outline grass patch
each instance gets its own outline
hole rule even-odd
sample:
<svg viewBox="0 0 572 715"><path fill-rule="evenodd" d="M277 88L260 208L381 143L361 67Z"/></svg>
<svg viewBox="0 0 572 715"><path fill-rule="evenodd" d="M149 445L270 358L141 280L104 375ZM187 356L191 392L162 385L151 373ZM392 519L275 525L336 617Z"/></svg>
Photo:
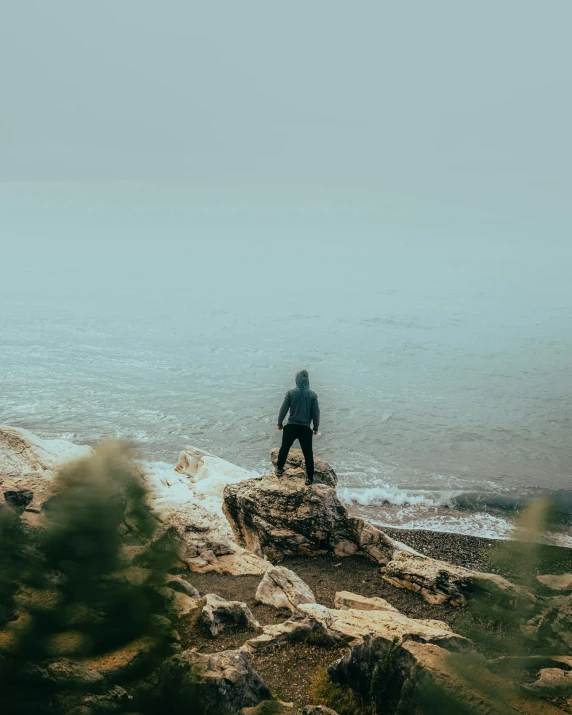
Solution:
<svg viewBox="0 0 572 715"><path fill-rule="evenodd" d="M327 670L324 668L319 670L312 682L308 691L309 702L316 705L323 705L334 710L340 715L374 715L373 709L369 706L364 704L363 700L354 690L347 686L343 686L332 682L328 674Z"/></svg>

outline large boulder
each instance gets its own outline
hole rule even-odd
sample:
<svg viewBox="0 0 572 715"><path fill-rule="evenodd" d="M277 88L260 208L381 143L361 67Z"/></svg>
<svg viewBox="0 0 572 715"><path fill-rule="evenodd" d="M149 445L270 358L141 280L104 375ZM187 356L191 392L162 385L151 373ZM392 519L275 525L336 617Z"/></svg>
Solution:
<svg viewBox="0 0 572 715"><path fill-rule="evenodd" d="M333 488L318 483L308 488L301 479L277 479L271 475L266 477L247 480L225 486L223 508L239 544L260 556L278 562L286 555L300 554L313 555L333 552L340 556L356 554L363 554L380 563L389 562L393 553L394 541L362 519L350 517L346 509L338 499Z"/></svg>
<svg viewBox="0 0 572 715"><path fill-rule="evenodd" d="M196 572L222 572L237 575L262 575L270 564L237 544L230 527L222 512L223 489L225 485L251 477L252 473L196 448L188 447L180 453L178 465L171 470L148 469L145 475L151 491L153 506L161 522L158 539L166 532L178 540L181 562Z"/></svg>
<svg viewBox="0 0 572 715"><path fill-rule="evenodd" d="M216 636L225 629L232 628L251 630L260 630L260 625L246 604L238 601L228 601L215 594L207 594L202 598L203 607L199 619L203 626L206 627L212 636Z"/></svg>
<svg viewBox="0 0 572 715"><path fill-rule="evenodd" d="M427 619L412 619L398 612L381 610L366 611L349 609L345 610L330 609L320 604L301 604L298 610L305 616L321 625L325 631L335 637L344 639L349 642L372 633L390 643L397 639L407 639L439 645L451 651L466 651L472 648L471 642L466 638L454 633L448 624L437 620Z"/></svg>
<svg viewBox="0 0 572 715"><path fill-rule="evenodd" d="M256 706L260 701L271 699L271 693L259 674L252 668L244 651L226 651L210 654L205 654L187 650L168 659L140 686L135 696L135 704L145 706L145 711L155 706L157 712L196 712L205 715L236 715L242 708Z"/></svg>
<svg viewBox="0 0 572 715"><path fill-rule="evenodd" d="M375 636L367 636L352 645L343 657L328 669L330 677L335 683L351 687L368 704L383 707L385 711L400 715L434 715L438 713L480 713L490 715L539 715L561 715L562 711L545 701L514 687L512 683L491 672L482 656L473 651L462 653L452 653L439 645L410 639L394 642Z"/></svg>
<svg viewBox="0 0 572 715"><path fill-rule="evenodd" d="M294 612L300 603L315 603L315 597L309 586L296 574L292 571L283 567L277 566L269 569L264 576L256 591L256 600L279 609L289 609Z"/></svg>
<svg viewBox="0 0 572 715"><path fill-rule="evenodd" d="M395 548L392 559L383 567L383 578L394 586L404 588L420 594L428 602L434 604L448 603L454 606L465 605L469 596L475 594L484 595L492 601L511 607L517 606L528 607L534 603L534 596L525 589L496 574L478 572L425 556L400 548Z"/></svg>
<svg viewBox="0 0 572 715"><path fill-rule="evenodd" d="M306 473L305 468L305 463L302 451L299 449L290 449L284 469L284 473L283 478L299 477L304 478ZM337 476L333 468L326 462L320 458L314 457L314 482L324 484L332 487L336 487L338 481ZM271 460L274 467L276 467L280 448L276 448L271 451Z"/></svg>
<svg viewBox="0 0 572 715"><path fill-rule="evenodd" d="M484 594L496 602L511 606L528 606L535 601L530 592L497 575L478 572L425 556L394 540L363 519L350 516L337 497L335 489L318 483L308 488L301 479L278 479L272 475L264 477L246 480L225 486L223 508L238 544L262 558L278 563L286 555L313 555L332 553L338 556L362 555L380 564L385 578L391 584L417 593L430 603L463 606L474 593Z"/></svg>

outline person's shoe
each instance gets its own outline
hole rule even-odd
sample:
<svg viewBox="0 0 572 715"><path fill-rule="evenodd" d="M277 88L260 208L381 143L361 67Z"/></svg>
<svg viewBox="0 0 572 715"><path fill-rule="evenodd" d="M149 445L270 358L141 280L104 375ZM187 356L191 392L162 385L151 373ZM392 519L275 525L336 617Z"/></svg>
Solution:
<svg viewBox="0 0 572 715"><path fill-rule="evenodd" d="M280 469L276 468L275 470L275 474L277 478L281 478L283 475L283 469Z"/></svg>
<svg viewBox="0 0 572 715"><path fill-rule="evenodd" d="M310 486L314 484L314 482L313 478L306 477L305 481L305 485L308 486Z"/></svg>

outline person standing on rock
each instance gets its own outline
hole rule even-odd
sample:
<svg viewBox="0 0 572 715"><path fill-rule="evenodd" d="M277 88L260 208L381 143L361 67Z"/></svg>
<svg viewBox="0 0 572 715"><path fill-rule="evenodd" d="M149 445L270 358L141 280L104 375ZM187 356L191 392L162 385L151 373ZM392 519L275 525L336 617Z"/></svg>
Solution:
<svg viewBox="0 0 572 715"><path fill-rule="evenodd" d="M282 477L285 463L290 449L297 438L304 456L306 471L306 485L312 485L314 474L314 463L312 443L314 435L318 435L320 413L317 394L309 389L309 375L306 369L299 371L296 375L296 388L290 389L286 394L278 416L278 430L283 431L282 442L277 461L276 470L276 477ZM283 427L283 422L288 412L290 413L287 425Z"/></svg>

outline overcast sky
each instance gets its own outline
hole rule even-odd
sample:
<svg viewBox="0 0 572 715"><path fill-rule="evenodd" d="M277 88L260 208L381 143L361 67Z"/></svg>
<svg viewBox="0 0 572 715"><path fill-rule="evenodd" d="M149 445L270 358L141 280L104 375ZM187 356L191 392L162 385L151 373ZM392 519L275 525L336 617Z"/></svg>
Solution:
<svg viewBox="0 0 572 715"><path fill-rule="evenodd" d="M444 0L418 1L256 0L208 2L204 0L3 0L0 9L0 179L1 183L40 182L106 183L115 181L171 184L253 198L397 205L438 207L439 211L492 218L564 235L570 228L572 141L571 47L572 7L570 0Z"/></svg>

